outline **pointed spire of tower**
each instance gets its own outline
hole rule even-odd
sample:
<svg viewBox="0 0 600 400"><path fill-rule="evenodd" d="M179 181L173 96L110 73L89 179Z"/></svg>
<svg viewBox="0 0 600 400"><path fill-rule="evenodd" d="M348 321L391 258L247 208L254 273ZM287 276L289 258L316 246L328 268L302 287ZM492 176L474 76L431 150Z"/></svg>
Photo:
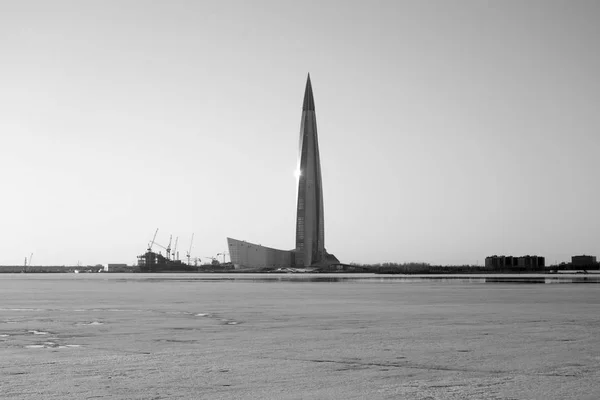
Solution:
<svg viewBox="0 0 600 400"><path fill-rule="evenodd" d="M303 111L315 111L315 108L313 95L311 82L310 78L310 74L308 74L306 86L304 99L303 106Z"/></svg>

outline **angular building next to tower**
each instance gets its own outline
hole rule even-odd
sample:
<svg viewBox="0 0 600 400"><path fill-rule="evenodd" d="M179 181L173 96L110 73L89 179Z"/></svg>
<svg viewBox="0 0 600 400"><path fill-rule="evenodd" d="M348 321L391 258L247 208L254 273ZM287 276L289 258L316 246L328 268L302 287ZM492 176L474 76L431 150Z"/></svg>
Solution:
<svg viewBox="0 0 600 400"><path fill-rule="evenodd" d="M267 268L296 268L319 267L340 263L335 256L328 254L325 249L324 240L324 221L323 190L314 98L309 74L307 79L302 110L299 144L298 164L296 172L297 180L296 227L296 241L294 250L280 250L233 239L227 238L231 261L237 269L248 268L252 269Z"/></svg>

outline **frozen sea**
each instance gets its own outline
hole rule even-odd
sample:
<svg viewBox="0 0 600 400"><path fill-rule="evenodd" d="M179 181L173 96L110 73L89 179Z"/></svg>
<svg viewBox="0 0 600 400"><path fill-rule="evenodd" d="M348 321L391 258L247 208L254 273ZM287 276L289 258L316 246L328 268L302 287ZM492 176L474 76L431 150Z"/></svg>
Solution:
<svg viewBox="0 0 600 400"><path fill-rule="evenodd" d="M487 280L480 275L458 279L422 279L414 276L346 275L70 274L0 274L0 399L508 399L600 399L600 286L597 277L565 276L550 281L533 276L530 282Z"/></svg>

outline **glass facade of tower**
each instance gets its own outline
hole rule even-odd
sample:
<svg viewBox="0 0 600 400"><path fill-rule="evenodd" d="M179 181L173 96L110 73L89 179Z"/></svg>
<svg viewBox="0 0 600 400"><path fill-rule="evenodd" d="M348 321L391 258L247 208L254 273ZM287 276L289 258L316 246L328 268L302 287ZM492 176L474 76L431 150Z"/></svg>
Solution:
<svg viewBox="0 0 600 400"><path fill-rule="evenodd" d="M296 267L306 267L320 263L325 260L323 198L320 161L315 108L311 82L308 76L306 87L302 113L299 145L298 168L299 174L298 178L296 230L296 250L295 263Z"/></svg>

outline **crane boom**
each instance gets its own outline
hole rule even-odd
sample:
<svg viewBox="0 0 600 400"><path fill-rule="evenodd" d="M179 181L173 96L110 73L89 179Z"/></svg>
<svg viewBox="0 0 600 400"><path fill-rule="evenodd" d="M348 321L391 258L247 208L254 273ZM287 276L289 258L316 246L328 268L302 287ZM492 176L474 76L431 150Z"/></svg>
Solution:
<svg viewBox="0 0 600 400"><path fill-rule="evenodd" d="M178 241L178 237L176 237L175 244L173 250L173 254L175 261L177 258L177 253Z"/></svg>
<svg viewBox="0 0 600 400"><path fill-rule="evenodd" d="M194 233L192 233L191 241L190 244L188 252L189 255L191 252L191 250L194 238Z"/></svg>
<svg viewBox="0 0 600 400"><path fill-rule="evenodd" d="M189 249L186 255L188 263L188 266L190 263L191 250L192 246L194 237L194 233L192 233L192 235L190 243Z"/></svg>
<svg viewBox="0 0 600 400"><path fill-rule="evenodd" d="M155 240L158 232L158 228L157 228L154 235L152 240L150 244L149 245L148 249L149 253L151 251L154 244L155 244Z"/></svg>
<svg viewBox="0 0 600 400"><path fill-rule="evenodd" d="M156 242L153 244L165 250L168 250L168 248Z"/></svg>

